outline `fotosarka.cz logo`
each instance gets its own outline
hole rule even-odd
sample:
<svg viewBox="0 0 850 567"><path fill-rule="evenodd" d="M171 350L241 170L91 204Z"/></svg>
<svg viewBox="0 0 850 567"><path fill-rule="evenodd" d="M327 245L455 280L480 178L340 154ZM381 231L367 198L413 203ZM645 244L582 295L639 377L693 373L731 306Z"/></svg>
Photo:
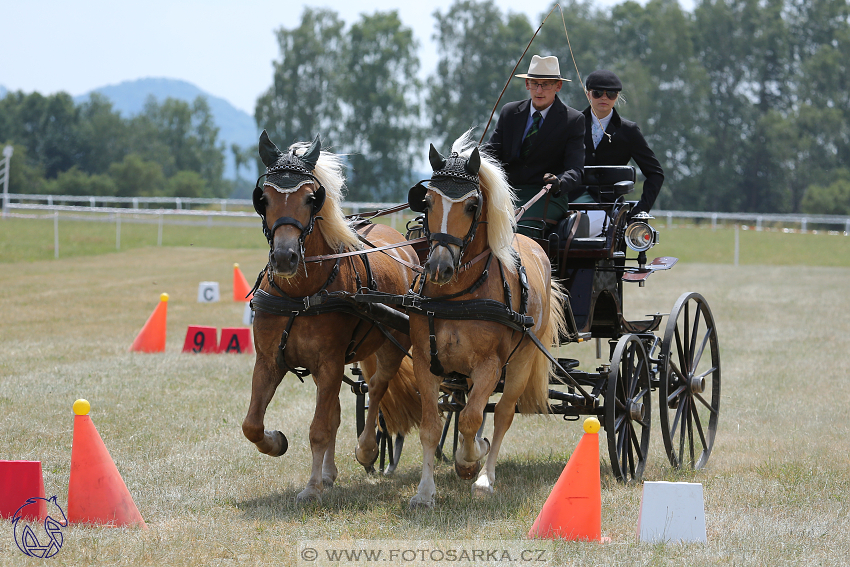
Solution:
<svg viewBox="0 0 850 567"><path fill-rule="evenodd" d="M46 559L55 556L61 548L64 540L62 528L67 526L67 519L64 512L57 502L57 496L48 499L39 497L29 498L15 513L12 520L16 545L27 556ZM46 513L42 529L32 529L39 525L33 521L32 525L26 521L25 517L38 517L36 510L40 503L39 501L45 501Z"/></svg>

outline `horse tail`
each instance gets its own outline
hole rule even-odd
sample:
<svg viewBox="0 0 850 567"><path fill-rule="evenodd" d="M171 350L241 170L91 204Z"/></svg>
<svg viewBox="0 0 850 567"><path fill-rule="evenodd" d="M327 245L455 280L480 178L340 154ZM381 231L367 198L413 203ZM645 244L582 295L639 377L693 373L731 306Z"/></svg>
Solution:
<svg viewBox="0 0 850 567"><path fill-rule="evenodd" d="M388 388L381 401L380 406L390 435L400 434L407 435L410 430L421 425L421 401L416 384L411 357L404 357L397 373L389 383Z"/></svg>
<svg viewBox="0 0 850 567"><path fill-rule="evenodd" d="M532 359L529 379L525 389L518 401L521 414L542 413L548 413L549 406L548 397L550 378L555 375L555 369L546 355L535 348L535 354ZM566 333L566 321L563 308L566 295L560 283L554 279L550 279L549 302L549 315L546 323L537 335L541 343L546 347L557 346L560 337Z"/></svg>

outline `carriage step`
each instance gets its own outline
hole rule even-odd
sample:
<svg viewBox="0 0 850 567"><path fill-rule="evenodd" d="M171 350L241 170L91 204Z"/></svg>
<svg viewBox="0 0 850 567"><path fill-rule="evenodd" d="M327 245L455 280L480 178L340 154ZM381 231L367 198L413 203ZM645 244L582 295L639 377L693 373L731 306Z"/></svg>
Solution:
<svg viewBox="0 0 850 567"><path fill-rule="evenodd" d="M580 365L580 361L576 359L564 358L558 358L557 360L561 367L567 370L578 367Z"/></svg>

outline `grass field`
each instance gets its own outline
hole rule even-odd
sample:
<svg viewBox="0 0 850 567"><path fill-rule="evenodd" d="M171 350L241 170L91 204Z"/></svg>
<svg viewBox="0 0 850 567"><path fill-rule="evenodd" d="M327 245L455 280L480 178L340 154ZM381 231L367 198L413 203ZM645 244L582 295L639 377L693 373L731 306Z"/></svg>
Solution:
<svg viewBox="0 0 850 567"><path fill-rule="evenodd" d="M29 239L24 225L2 222L2 266L0 270L0 459L43 461L46 493L66 505L75 399L85 397L92 403L91 415L150 530L73 526L64 530L65 543L52 565L309 565L296 556L298 541L327 539L349 544L362 539L418 541L483 540L528 545L523 539L580 437L581 425L543 416L517 417L502 449L494 498L473 500L468 482L457 480L450 464L438 467L438 505L434 511L410 511L406 506L419 480L420 451L416 434L409 437L397 474L390 478L368 477L354 460L354 396L343 390L343 421L337 446L338 481L319 507L298 508L292 501L309 476L308 430L315 388L287 375L268 411L267 427L285 431L291 450L278 460L262 455L242 436L240 425L248 406L253 358L249 355L181 355L187 325L240 326L244 304L231 302L232 264L238 261L250 281L266 261L265 244L254 230L251 247L219 246L219 234L197 239L193 246L136 247L117 253L82 252L75 256L30 261L15 257L9 239ZM664 232L656 255L680 255L682 261L670 272L653 275L645 288L627 287L625 304L628 317L669 310L682 291L698 291L708 299L718 324L723 364L721 413L716 443L706 470L679 473L668 466L656 422L644 479L700 482L704 485L708 544L645 545L634 539L642 487L616 483L609 471L602 434L602 532L612 543L532 543L546 554L535 565L841 565L850 563L850 457L850 391L847 387L850 346L848 238L836 236L741 232L741 266L731 266L732 231L679 228ZM164 354L134 354L126 351L163 292L170 293L167 348ZM15 545L11 522L0 519L0 565L41 565L43 560L25 558ZM220 281L223 302L197 304L199 281ZM723 237L709 263L696 263L695 243L710 249ZM52 258L52 228L48 222L32 233L45 238L48 258ZM565 351L594 365L593 348L589 345ZM101 237L114 247L114 227ZM824 248L831 250L824 265L816 265ZM744 252L759 237L760 252Z"/></svg>

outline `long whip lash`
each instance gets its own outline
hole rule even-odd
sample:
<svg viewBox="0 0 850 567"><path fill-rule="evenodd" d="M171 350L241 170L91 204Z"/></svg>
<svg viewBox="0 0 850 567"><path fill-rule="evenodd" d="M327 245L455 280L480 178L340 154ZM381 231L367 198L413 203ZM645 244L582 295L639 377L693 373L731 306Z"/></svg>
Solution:
<svg viewBox="0 0 850 567"><path fill-rule="evenodd" d="M554 11L557 8L560 12L567 42L570 53L580 84L583 84L580 72L579 72L567 31L563 10L560 4L556 3L540 24L511 72L490 114L486 125L479 141L479 146L482 144L498 106L512 79L514 74L530 47L536 37L548 18Z"/></svg>

